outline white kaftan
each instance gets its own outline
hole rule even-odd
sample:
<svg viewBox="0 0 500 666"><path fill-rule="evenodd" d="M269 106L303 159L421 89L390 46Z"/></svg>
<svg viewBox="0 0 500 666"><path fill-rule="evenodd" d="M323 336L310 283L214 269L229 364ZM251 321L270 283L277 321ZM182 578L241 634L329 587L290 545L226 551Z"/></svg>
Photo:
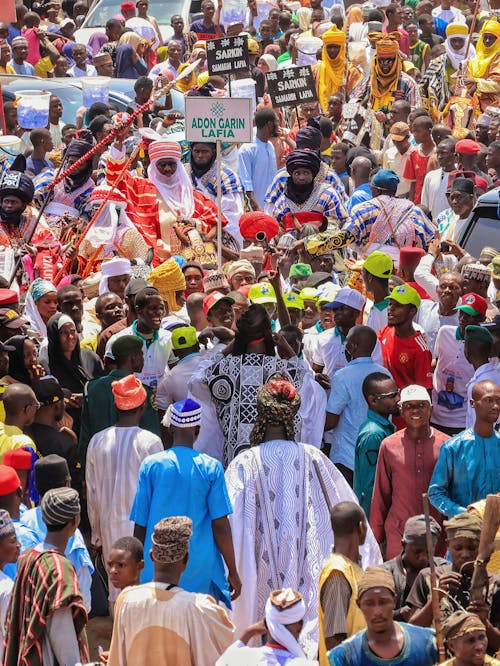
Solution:
<svg viewBox="0 0 500 666"><path fill-rule="evenodd" d="M138 427L121 427L113 426L97 433L91 438L87 452L86 475L88 513L92 531L92 544L102 545L104 559L105 563L112 545L118 538L133 535L134 524L129 519L130 511L137 488L139 468L142 461L149 455L163 451L163 446L160 438L149 431ZM118 592L110 583L110 600L116 600Z"/></svg>
<svg viewBox="0 0 500 666"><path fill-rule="evenodd" d="M264 618L265 604L272 590L289 587L301 592L307 609L304 618L304 628L299 641L308 657L316 654L318 638L317 614L318 610L318 582L324 561L330 554L334 540L328 508L314 464L316 460L332 506L341 501L357 501L356 496L342 475L326 456L311 445L283 440L275 440L263 443L239 454L226 470L226 482L234 513L230 516L237 568L245 587L244 592L233 604L232 618L239 636L248 626ZM369 527L367 537L361 549L363 567L382 564L379 547Z"/></svg>

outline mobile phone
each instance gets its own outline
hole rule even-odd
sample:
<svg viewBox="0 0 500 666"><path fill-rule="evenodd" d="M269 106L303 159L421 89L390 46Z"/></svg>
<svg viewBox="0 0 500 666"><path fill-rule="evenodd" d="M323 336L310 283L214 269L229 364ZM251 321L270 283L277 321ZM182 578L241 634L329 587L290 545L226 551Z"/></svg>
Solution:
<svg viewBox="0 0 500 666"><path fill-rule="evenodd" d="M450 252L450 248L451 250L449 243L442 241L440 247L440 251L444 253L449 252Z"/></svg>

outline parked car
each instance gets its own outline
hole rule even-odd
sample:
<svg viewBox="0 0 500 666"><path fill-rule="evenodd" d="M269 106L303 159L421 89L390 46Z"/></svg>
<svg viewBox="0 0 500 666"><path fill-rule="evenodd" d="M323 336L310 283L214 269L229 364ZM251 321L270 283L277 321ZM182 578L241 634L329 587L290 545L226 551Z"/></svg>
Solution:
<svg viewBox="0 0 500 666"><path fill-rule="evenodd" d="M63 104L63 113L62 120L66 123L74 123L77 111L83 104L80 78L66 78L44 79L36 77L11 75L0 75L3 101L15 101L15 93L24 90L48 90L59 97ZM131 79L114 79L110 79L109 102L120 110L124 112L134 98L135 94L133 89L135 81ZM180 91L173 89L172 94L173 106L175 110L184 111L184 96Z"/></svg>
<svg viewBox="0 0 500 666"><path fill-rule="evenodd" d="M118 0L99 0L93 3L83 22L81 27L75 32L75 41L80 43L87 44L93 33L97 31L105 31L106 22L120 13ZM173 30L170 25L170 20L172 15L179 14L183 17L186 25L189 25L189 20L190 0L150 0L148 13L155 17L159 25L160 31L164 40L171 38L173 34Z"/></svg>
<svg viewBox="0 0 500 666"><path fill-rule="evenodd" d="M461 235L458 239L458 244L466 250L468 254L478 258L483 247L494 245L492 246L499 246L498 239L500 239L500 188L496 188L480 196L477 201L472 211L468 221Z"/></svg>

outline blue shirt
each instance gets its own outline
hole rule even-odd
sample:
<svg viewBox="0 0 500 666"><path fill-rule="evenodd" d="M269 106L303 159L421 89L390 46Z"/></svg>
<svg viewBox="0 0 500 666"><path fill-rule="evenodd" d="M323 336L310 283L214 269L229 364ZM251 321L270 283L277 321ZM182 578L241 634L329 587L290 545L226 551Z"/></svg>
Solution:
<svg viewBox="0 0 500 666"><path fill-rule="evenodd" d="M144 547L145 553L149 553L152 543L151 538L155 524L165 517L176 516L188 516L193 522L193 535L190 541L188 565L178 584L184 589L191 592L206 593L230 607L230 595L221 555L213 538L212 521L232 513L232 508L227 491L222 464L212 457L184 446L176 446L166 451L149 456L141 463L137 491L131 511L130 520L147 529ZM153 565L150 558L146 556L144 569L141 578L142 584L153 580Z"/></svg>
<svg viewBox="0 0 500 666"><path fill-rule="evenodd" d="M29 62L25 62L21 65L17 64L12 58L8 64L15 70L16 74L21 75L27 75L34 76L34 67Z"/></svg>
<svg viewBox="0 0 500 666"><path fill-rule="evenodd" d="M353 207L358 204L368 201L373 198L369 182L356 187L351 196L348 200L346 204L347 211L350 214Z"/></svg>
<svg viewBox="0 0 500 666"><path fill-rule="evenodd" d="M445 442L441 447L440 452L429 487L429 500L438 510L449 518L457 514L465 512L468 505L486 497L488 493L497 494L500 490L500 434L495 430L490 438L482 438L472 429L468 429Z"/></svg>
<svg viewBox="0 0 500 666"><path fill-rule="evenodd" d="M16 519L12 519L17 539L20 544L20 554L33 547L39 543L39 540L33 530L26 526ZM17 572L17 562L6 564L3 569L3 572L13 580L15 580Z"/></svg>
<svg viewBox="0 0 500 666"><path fill-rule="evenodd" d="M394 433L396 429L392 422L368 408L366 418L359 428L355 450L354 477L354 484L353 488L358 498L360 504L364 510L368 519L369 517L379 449L383 439Z"/></svg>
<svg viewBox="0 0 500 666"><path fill-rule="evenodd" d="M275 150L273 145L270 141L265 142L256 137L254 143L249 143L243 144L240 148L238 157L239 167L239 174L244 190L253 192L259 206L264 207L266 193L274 178L277 172L277 164Z"/></svg>
<svg viewBox="0 0 500 666"><path fill-rule="evenodd" d="M367 416L368 407L362 392L362 385L365 378L371 373L380 372L390 377L388 370L382 366L372 361L371 357L360 357L349 362L346 367L340 369L334 374L326 411L341 416L337 426L333 431L333 440L330 455L332 462L342 464L352 470L354 469L355 455L355 445L359 428Z"/></svg>
<svg viewBox="0 0 500 666"><path fill-rule="evenodd" d="M33 172L35 176L39 174L44 168L49 168L53 169L54 167L53 163L49 160L45 159L34 159L31 155L26 159L27 169L32 172Z"/></svg>
<svg viewBox="0 0 500 666"><path fill-rule="evenodd" d="M404 636L404 646L400 654L389 660L383 660L370 650L366 634L366 629L360 631L331 650L328 654L330 666L380 666L385 663L394 666L434 666L437 660L437 651L434 636L434 630L399 622L398 626L402 629Z"/></svg>

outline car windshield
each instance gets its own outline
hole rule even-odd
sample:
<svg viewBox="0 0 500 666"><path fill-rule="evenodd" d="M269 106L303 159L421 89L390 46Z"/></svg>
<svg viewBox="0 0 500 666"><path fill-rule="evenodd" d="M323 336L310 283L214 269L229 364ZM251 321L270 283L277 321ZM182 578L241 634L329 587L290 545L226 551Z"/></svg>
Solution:
<svg viewBox="0 0 500 666"><path fill-rule="evenodd" d="M82 27L87 28L104 27L107 21L120 13L119 4L114 0L101 0L89 14ZM171 16L179 12L180 3L175 0L150 0L148 14L155 17L160 25L170 25L170 20Z"/></svg>
<svg viewBox="0 0 500 666"><path fill-rule="evenodd" d="M479 257L482 249L491 244L491 239L497 237L500 230L500 223L497 211L493 206L489 207L485 207L479 211L478 217L474 219L473 225L464 238L460 239L460 245L472 256Z"/></svg>

